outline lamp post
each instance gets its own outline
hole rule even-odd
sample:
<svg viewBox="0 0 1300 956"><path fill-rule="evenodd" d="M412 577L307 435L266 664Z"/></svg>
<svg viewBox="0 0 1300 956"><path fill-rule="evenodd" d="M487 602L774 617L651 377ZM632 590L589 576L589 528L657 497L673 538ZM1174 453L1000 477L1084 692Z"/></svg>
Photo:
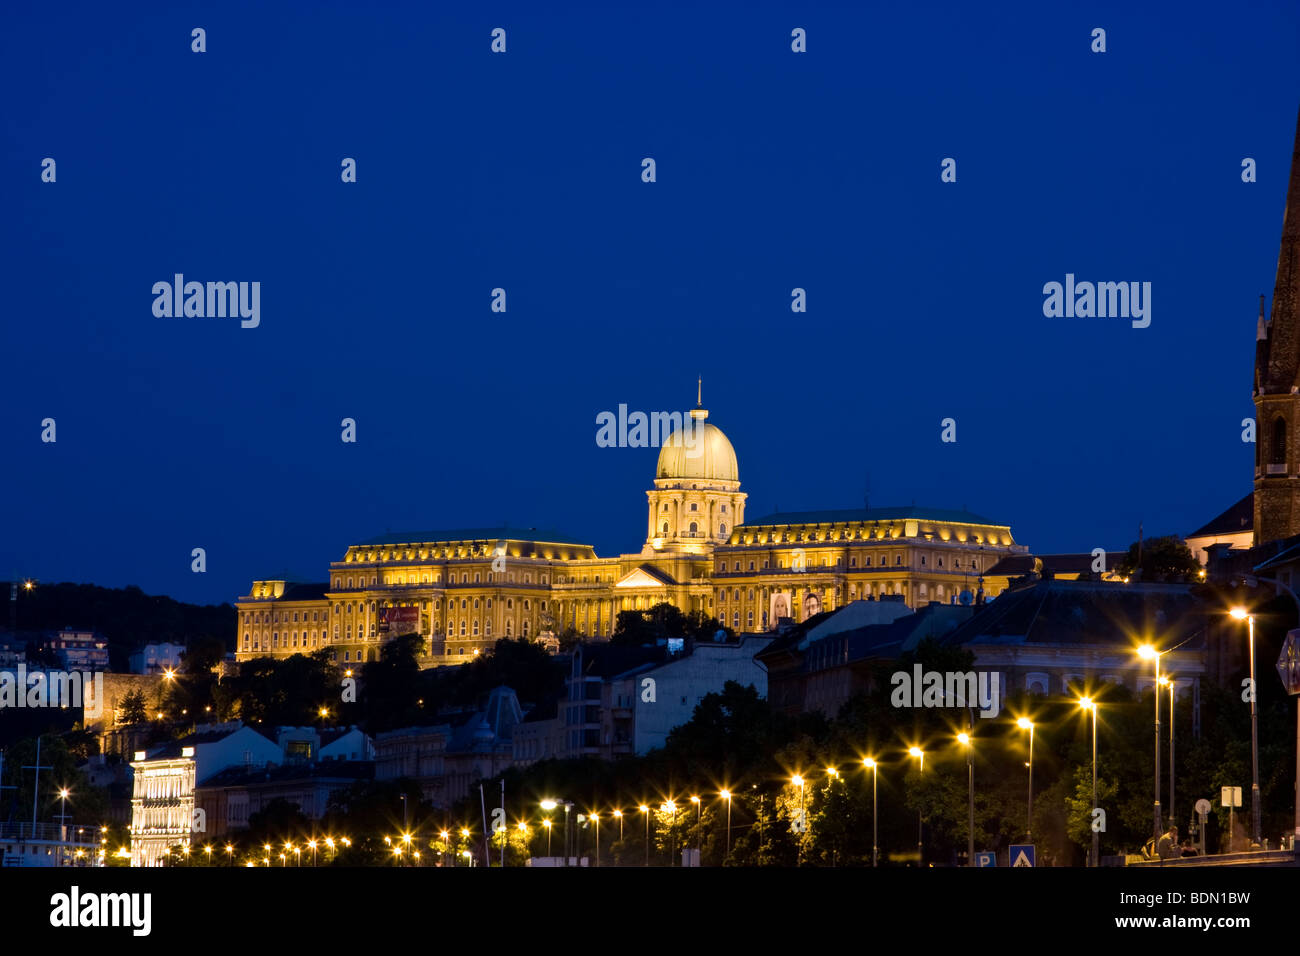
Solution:
<svg viewBox="0 0 1300 956"><path fill-rule="evenodd" d="M918 808L918 867L923 866L923 820L922 811ZM909 755L918 759L919 763L918 773L923 773L924 751L919 747L913 746L908 749Z"/></svg>
<svg viewBox="0 0 1300 956"><path fill-rule="evenodd" d="M1096 810L1097 800L1097 776L1096 772L1097 762L1096 731L1097 709L1097 703L1089 697L1084 697L1079 700L1080 707L1091 712L1092 722L1092 808ZM1092 844L1090 858L1090 865L1096 867L1099 862L1099 833L1094 826L1092 832Z"/></svg>
<svg viewBox="0 0 1300 956"><path fill-rule="evenodd" d="M874 758L868 757L863 760L864 766L871 770L873 778L872 797L873 844L872 867L878 867L878 827L877 804L877 778L878 766Z"/></svg>
<svg viewBox="0 0 1300 956"><path fill-rule="evenodd" d="M730 850L731 824L731 806L732 794L728 789L724 789L720 792L720 796L727 802L727 814L726 835L724 859L724 865L729 858Z"/></svg>
<svg viewBox="0 0 1300 956"><path fill-rule="evenodd" d="M1033 756L1034 724L1028 717L1020 717L1017 721L1017 728L1029 731L1028 788L1027 842L1032 843L1033 788Z"/></svg>
<svg viewBox="0 0 1300 956"><path fill-rule="evenodd" d="M698 795L692 795L689 800L696 806L697 812L697 824L695 834L695 846L697 851L702 851L701 825L702 802Z"/></svg>
<svg viewBox="0 0 1300 956"><path fill-rule="evenodd" d="M650 808L646 805L639 805L639 810L643 815L645 822L645 837L644 841L645 853L645 859L644 866L648 867L649 863L649 812Z"/></svg>
<svg viewBox="0 0 1300 956"><path fill-rule="evenodd" d="M957 734L958 741L966 748L968 768L968 867L973 867L975 863L974 840L974 794L973 771L973 743L971 735L967 732Z"/></svg>
<svg viewBox="0 0 1300 956"><path fill-rule="evenodd" d="M548 850L547 854L548 858L551 857L551 844L552 822L549 818L543 819L543 827L545 828L547 835Z"/></svg>
<svg viewBox="0 0 1300 956"><path fill-rule="evenodd" d="M619 810L613 810L613 816L619 821L619 838L620 844L622 843L624 836L623 813Z"/></svg>
<svg viewBox="0 0 1300 956"><path fill-rule="evenodd" d="M1252 764L1252 827L1254 844L1261 845L1261 795L1259 785L1258 752L1258 717L1256 700L1257 692L1255 665L1254 615L1250 614L1242 607L1234 607L1230 613L1233 618L1239 620L1245 619L1248 624L1251 697L1250 701Z"/></svg>
<svg viewBox="0 0 1300 956"><path fill-rule="evenodd" d="M675 856L675 816L677 807L675 801L670 799L662 807L663 811L671 813L670 834L670 866L675 866L674 858Z"/></svg>
<svg viewBox="0 0 1300 956"><path fill-rule="evenodd" d="M599 839L599 813L592 810L589 814L590 819L593 821L595 829L595 866L599 867L600 850Z"/></svg>
<svg viewBox="0 0 1300 956"><path fill-rule="evenodd" d="M800 797L799 834L799 839L797 847L797 866L801 864L802 849L804 837L807 829L804 788L804 778L799 774L795 774L792 778L792 783L798 788Z"/></svg>
<svg viewBox="0 0 1300 956"><path fill-rule="evenodd" d="M1160 795L1160 750L1159 659L1161 654L1150 645L1144 644L1138 648L1137 653L1141 658L1152 660L1154 664L1155 680L1153 695L1155 700L1154 739L1154 810L1153 819L1155 843L1158 845L1163 830Z"/></svg>
<svg viewBox="0 0 1300 956"><path fill-rule="evenodd" d="M1300 697L1297 697L1297 708L1296 741L1297 742L1295 783L1294 788L1296 799L1293 840L1300 840ZM1271 585L1280 593L1285 591L1297 605L1298 612L1300 612L1300 598L1292 588L1273 578L1260 578L1250 575L1245 575L1242 580L1247 586L1256 587L1261 580ZM1280 670L1283 665L1284 657L1277 662ZM1290 682L1286 681L1289 692L1291 689Z"/></svg>
<svg viewBox="0 0 1300 956"><path fill-rule="evenodd" d="M1160 686L1168 688L1170 704L1169 715L1169 788L1168 815L1171 821L1177 822L1175 807L1175 708L1176 687L1172 674L1161 675Z"/></svg>

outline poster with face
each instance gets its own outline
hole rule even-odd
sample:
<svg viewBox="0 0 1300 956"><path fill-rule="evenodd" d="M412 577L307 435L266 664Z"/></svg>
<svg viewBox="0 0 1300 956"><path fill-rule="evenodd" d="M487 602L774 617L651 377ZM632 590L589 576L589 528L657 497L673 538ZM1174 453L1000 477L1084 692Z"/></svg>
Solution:
<svg viewBox="0 0 1300 956"><path fill-rule="evenodd" d="M804 600L804 613L803 620L807 620L821 612L821 601L819 595L810 591L806 596Z"/></svg>
<svg viewBox="0 0 1300 956"><path fill-rule="evenodd" d="M775 628L779 623L781 618L791 618L791 600L789 592L779 591L773 591L769 599L769 612L768 619L770 627Z"/></svg>

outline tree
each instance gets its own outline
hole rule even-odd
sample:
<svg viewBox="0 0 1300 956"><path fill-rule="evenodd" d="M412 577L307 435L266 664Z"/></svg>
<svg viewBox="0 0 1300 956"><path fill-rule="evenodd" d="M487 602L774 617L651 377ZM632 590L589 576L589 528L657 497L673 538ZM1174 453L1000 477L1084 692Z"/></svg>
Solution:
<svg viewBox="0 0 1300 956"><path fill-rule="evenodd" d="M120 723L127 725L139 724L145 722L148 716L146 700L142 691L137 687L125 694L119 703Z"/></svg>
<svg viewBox="0 0 1300 956"><path fill-rule="evenodd" d="M1116 569L1121 575L1131 575L1146 581L1185 581L1198 579L1201 568L1184 541L1178 535L1160 536L1131 544L1127 554Z"/></svg>

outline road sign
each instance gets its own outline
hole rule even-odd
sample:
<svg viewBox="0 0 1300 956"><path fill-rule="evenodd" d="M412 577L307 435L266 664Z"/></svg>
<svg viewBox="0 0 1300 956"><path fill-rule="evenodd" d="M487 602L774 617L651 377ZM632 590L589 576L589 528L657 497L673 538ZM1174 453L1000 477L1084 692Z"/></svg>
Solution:
<svg viewBox="0 0 1300 956"><path fill-rule="evenodd" d="M1035 866L1035 845L1011 845L1009 849L1009 856L1011 867L1029 867L1031 868Z"/></svg>
<svg viewBox="0 0 1300 956"><path fill-rule="evenodd" d="M1289 631L1277 662L1277 669L1288 694L1293 695L1300 694L1300 629Z"/></svg>
<svg viewBox="0 0 1300 956"><path fill-rule="evenodd" d="M1202 798L1196 801L1195 806L1196 813L1203 821L1208 815L1213 807L1209 800Z"/></svg>
<svg viewBox="0 0 1300 956"><path fill-rule="evenodd" d="M996 853L989 851L981 851L976 853L976 865L981 868L986 867L996 867Z"/></svg>
<svg viewBox="0 0 1300 956"><path fill-rule="evenodd" d="M1228 807L1237 808L1241 807L1242 787L1221 787L1221 807Z"/></svg>

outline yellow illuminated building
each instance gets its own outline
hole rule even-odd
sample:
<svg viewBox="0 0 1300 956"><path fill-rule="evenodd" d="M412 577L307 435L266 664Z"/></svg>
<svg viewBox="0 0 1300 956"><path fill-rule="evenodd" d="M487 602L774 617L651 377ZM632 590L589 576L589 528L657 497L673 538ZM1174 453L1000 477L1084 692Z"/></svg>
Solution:
<svg viewBox="0 0 1300 956"><path fill-rule="evenodd" d="M375 660L385 638L418 631L426 640L427 664L462 663L501 639L519 637L549 641L568 628L593 639L610 636L620 611L649 608L662 602L713 616L735 631L771 631L783 617L798 621L853 601L894 597L913 607L932 601L955 603L963 591L994 596L1006 580L981 580L981 574L1005 555L1026 551L1014 543L1009 527L966 512L912 507L775 514L747 523L735 451L724 433L697 407L685 441L675 432L662 443L648 505L646 539L640 552L601 559L591 546L559 533L509 527L392 533L350 546L321 585L262 579L239 601L238 659L326 651L341 664Z"/></svg>

